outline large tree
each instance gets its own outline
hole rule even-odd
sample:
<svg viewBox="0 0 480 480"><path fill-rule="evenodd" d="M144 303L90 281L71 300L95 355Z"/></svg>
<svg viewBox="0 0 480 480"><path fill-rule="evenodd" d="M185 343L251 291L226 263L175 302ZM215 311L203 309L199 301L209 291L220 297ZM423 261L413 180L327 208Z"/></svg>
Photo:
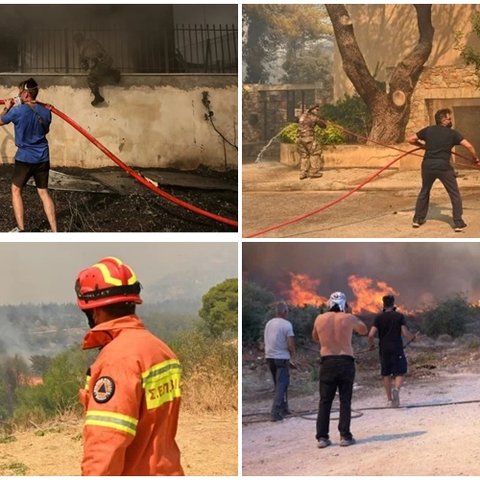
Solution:
<svg viewBox="0 0 480 480"><path fill-rule="evenodd" d="M432 49L434 30L431 19L431 5L424 4L411 6L416 10L417 23L419 38L413 50L397 63L388 82L389 86L388 92L385 91L370 72L357 42L349 13L344 5L333 5L327 4L326 8L332 23L338 47L342 58L344 71L354 86L357 92L367 105L372 115L372 128L369 136L370 140L386 143L398 143L404 140L406 126L410 112L411 98L425 63L428 59Z"/></svg>

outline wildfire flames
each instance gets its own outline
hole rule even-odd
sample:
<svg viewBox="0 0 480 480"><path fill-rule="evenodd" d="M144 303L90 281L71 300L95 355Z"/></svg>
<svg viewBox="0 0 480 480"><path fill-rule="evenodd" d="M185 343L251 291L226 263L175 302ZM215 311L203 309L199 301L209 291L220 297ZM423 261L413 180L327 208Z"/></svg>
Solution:
<svg viewBox="0 0 480 480"><path fill-rule="evenodd" d="M394 295L398 297L399 293L385 282L352 274L348 278L348 284L353 293L353 297L348 300L354 312L378 312L382 305L382 297L385 295ZM300 306L310 305L317 306L323 305L327 302L328 298L320 295L317 293L322 280L312 278L307 274L301 274L289 273L290 277L290 286L284 293L287 302L293 305Z"/></svg>
<svg viewBox="0 0 480 480"><path fill-rule="evenodd" d="M363 311L368 312L374 312L378 311L382 304L382 297L386 295L398 295L398 292L396 291L385 282L371 279L367 277L362 277L354 275L350 275L348 278L348 283L356 299L351 303L353 310L359 312Z"/></svg>
<svg viewBox="0 0 480 480"><path fill-rule="evenodd" d="M287 299L287 303L298 306L310 305L319 306L325 303L327 299L317 294L316 291L321 282L322 281L314 279L305 274L299 274L289 273L290 277L290 289L285 292L285 295Z"/></svg>

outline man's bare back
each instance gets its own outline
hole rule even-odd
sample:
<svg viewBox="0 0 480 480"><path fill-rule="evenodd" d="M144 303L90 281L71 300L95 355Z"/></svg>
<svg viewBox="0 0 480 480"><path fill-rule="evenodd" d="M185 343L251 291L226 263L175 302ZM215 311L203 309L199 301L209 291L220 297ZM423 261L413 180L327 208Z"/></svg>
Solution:
<svg viewBox="0 0 480 480"><path fill-rule="evenodd" d="M322 357L332 355L346 355L353 356L352 339L353 330L363 336L367 334L367 328L365 324L352 314L348 313L331 311L318 315L315 321L312 333L313 340L320 344L320 354Z"/></svg>

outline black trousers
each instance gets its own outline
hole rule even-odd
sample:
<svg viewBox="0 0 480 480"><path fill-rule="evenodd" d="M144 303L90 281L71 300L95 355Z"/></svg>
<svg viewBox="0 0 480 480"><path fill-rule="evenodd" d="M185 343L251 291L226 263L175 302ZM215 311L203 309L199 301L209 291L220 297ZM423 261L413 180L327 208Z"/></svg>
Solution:
<svg viewBox="0 0 480 480"><path fill-rule="evenodd" d="M338 429L342 438L351 439L352 435L350 431L351 415L351 404L355 371L354 357L343 355L339 356L326 356L321 359L319 388L320 390L320 398L317 422L317 429L316 436L317 440L321 438L329 438L329 428L331 408L337 389L338 389L340 400L340 408Z"/></svg>
<svg viewBox="0 0 480 480"><path fill-rule="evenodd" d="M422 187L417 199L416 203L414 219L419 220L424 220L428 213L430 193L432 186L436 179L439 179L444 186L450 198L453 212L453 220L455 224L462 224L462 217L463 211L462 202L456 178L453 169L445 170L431 170L422 166Z"/></svg>

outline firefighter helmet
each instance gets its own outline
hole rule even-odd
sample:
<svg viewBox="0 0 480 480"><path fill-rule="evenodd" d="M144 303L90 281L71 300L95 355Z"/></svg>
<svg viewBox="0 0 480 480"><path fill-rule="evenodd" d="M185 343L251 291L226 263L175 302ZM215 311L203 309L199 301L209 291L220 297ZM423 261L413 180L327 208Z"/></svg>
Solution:
<svg viewBox="0 0 480 480"><path fill-rule="evenodd" d="M142 300L140 296L141 285L132 269L118 258L112 257L106 257L94 265L80 272L76 280L75 289L77 296L77 303L80 309L87 310L117 303L130 302L141 304Z"/></svg>

